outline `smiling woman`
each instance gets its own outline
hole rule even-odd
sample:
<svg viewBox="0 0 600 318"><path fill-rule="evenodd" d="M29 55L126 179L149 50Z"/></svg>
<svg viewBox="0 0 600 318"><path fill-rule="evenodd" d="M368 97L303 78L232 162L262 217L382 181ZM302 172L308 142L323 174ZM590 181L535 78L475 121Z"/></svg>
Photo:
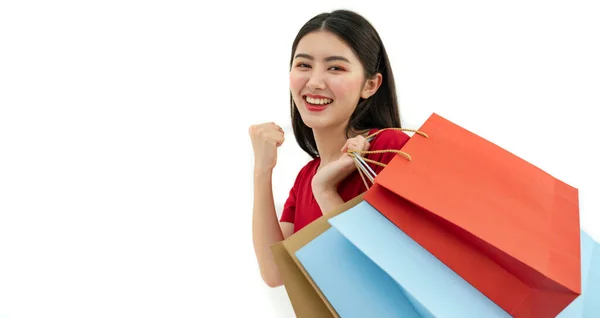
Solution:
<svg viewBox="0 0 600 318"><path fill-rule="evenodd" d="M378 74L366 80L363 68L358 58L348 46L336 35L329 31L321 30L309 33L299 40L290 75L290 84L291 92L303 123L312 129L316 129L334 125L338 126L342 125L346 126L346 122L356 107L359 98L368 98L378 89L382 76ZM326 110L332 110L314 117L313 111L320 112ZM335 103L337 107L326 107Z"/></svg>
<svg viewBox="0 0 600 318"><path fill-rule="evenodd" d="M385 48L377 32L365 18L354 12L343 10L319 14L308 21L300 30L293 43L290 70L291 119L296 142L312 158L299 172L283 208L281 219L277 219L273 198L272 173L277 161L277 149L284 141L284 131L274 123L265 123L251 126L249 130L255 157L253 222L252 227L254 248L263 279L268 286L275 287L282 284L277 268L271 253L270 246L286 238L329 211L367 190L357 172L352 158L347 154L348 150L400 149L409 139L408 135L398 130L385 130L369 142L364 137L383 128L401 128L394 78ZM387 164L394 157L393 153L368 155L367 158ZM381 167L373 166L378 173Z"/></svg>

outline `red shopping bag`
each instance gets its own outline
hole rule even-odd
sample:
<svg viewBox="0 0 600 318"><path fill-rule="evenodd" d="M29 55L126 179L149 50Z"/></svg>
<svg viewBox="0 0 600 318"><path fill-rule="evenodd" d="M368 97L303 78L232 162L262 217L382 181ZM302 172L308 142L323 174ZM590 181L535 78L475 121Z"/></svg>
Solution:
<svg viewBox="0 0 600 318"><path fill-rule="evenodd" d="M415 134L401 150L410 155L410 160L397 155L375 179L373 186L365 193L364 199L440 260L514 317L554 317L572 302L581 292L580 248L578 190L511 153L436 114L432 114L419 130L427 134L427 138Z"/></svg>

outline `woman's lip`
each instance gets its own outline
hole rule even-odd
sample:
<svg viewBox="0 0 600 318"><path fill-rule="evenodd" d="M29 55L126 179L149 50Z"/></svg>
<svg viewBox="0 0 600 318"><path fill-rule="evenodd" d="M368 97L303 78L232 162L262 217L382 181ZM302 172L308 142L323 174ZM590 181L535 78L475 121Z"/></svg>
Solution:
<svg viewBox="0 0 600 318"><path fill-rule="evenodd" d="M305 93L304 97L308 97L318 99L330 99L334 100L333 99L325 96L320 95L306 94Z"/></svg>
<svg viewBox="0 0 600 318"><path fill-rule="evenodd" d="M308 111L315 112L319 112L324 110L330 105L316 106L315 105L308 103L305 99L304 104L305 102L305 107Z"/></svg>

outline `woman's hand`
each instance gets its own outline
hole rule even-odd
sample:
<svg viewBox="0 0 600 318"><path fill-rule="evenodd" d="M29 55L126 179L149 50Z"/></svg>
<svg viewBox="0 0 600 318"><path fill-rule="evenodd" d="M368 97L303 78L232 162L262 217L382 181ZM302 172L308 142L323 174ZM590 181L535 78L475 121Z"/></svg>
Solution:
<svg viewBox="0 0 600 318"><path fill-rule="evenodd" d="M354 160L347 152L348 150L363 151L368 150L370 145L364 136L358 136L347 140L347 141L341 150L340 158L325 165L319 168L312 181L312 189L315 196L330 196L333 194L337 194L337 185L352 173L356 168Z"/></svg>
<svg viewBox="0 0 600 318"><path fill-rule="evenodd" d="M284 133L282 128L274 123L270 122L271 123L265 123L258 125L254 125L249 128L249 134L251 138L255 159L255 170L262 172L269 172L273 170L277 162L277 149L284 141Z"/></svg>

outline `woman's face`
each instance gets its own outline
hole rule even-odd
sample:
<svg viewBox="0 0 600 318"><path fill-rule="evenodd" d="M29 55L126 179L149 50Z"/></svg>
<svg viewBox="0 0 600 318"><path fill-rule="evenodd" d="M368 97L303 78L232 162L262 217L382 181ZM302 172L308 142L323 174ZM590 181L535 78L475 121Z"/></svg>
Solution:
<svg viewBox="0 0 600 318"><path fill-rule="evenodd" d="M307 34L300 40L295 52L290 73L290 88L293 99L305 124L309 127L315 129L326 129L346 126L351 115L355 109L360 97L367 98L374 94L378 86L377 82L369 81L365 82L365 76L362 64L352 51L350 47L333 34L326 31L318 31Z"/></svg>

